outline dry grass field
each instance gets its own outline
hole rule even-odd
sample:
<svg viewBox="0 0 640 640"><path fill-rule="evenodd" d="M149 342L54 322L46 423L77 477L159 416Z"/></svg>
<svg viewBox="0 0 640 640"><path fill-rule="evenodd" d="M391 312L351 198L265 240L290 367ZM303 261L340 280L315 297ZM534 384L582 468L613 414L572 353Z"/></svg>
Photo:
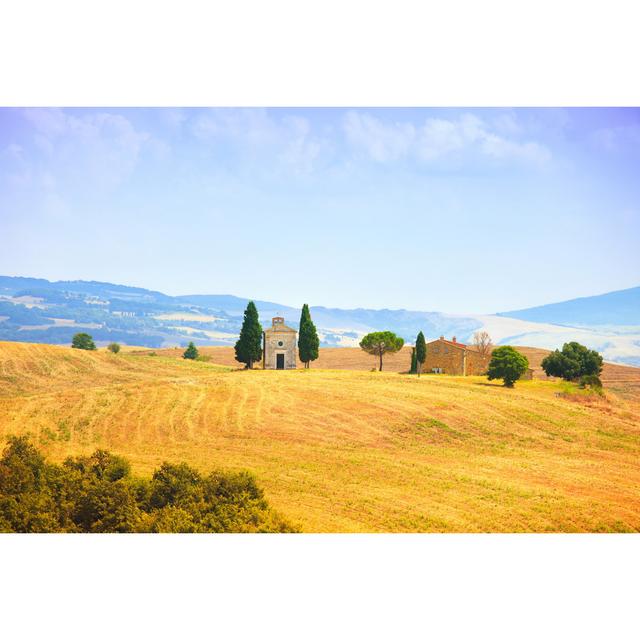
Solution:
<svg viewBox="0 0 640 640"><path fill-rule="evenodd" d="M532 380L508 389L480 378L398 375L389 364L388 372L370 372L374 359L349 349L326 349L311 371L240 371L229 357L232 350L220 346L201 350L213 354L212 363L185 361L174 350L158 351L154 358L141 350L128 350L117 355L45 345L0 342L0 440L11 434L31 433L34 441L52 461L101 447L130 458L136 473L149 474L162 460L185 461L205 471L215 467L252 470L273 506L305 531L460 531L640 531L640 370L626 367L606 367L606 398L583 395L562 381ZM339 370L340 361L357 370ZM399 356L398 370L406 369Z"/></svg>
<svg viewBox="0 0 640 640"><path fill-rule="evenodd" d="M318 359L311 364L314 369L360 370L369 371L378 366L378 358L367 354L361 348L337 348L320 348ZM198 347L199 353L209 357L211 362L234 368L241 368L245 366L235 361L235 352L233 347L222 346L206 347ZM385 355L383 362L383 370L393 372L406 372L410 367L411 347L404 347L399 353ZM175 358L181 358L185 348L155 349L157 355ZM141 354L150 350L137 350Z"/></svg>

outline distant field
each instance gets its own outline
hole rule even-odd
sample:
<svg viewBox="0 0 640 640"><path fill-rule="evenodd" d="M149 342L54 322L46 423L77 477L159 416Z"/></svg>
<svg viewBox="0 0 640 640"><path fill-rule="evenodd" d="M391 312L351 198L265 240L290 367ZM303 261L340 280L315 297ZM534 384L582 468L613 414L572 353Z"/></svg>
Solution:
<svg viewBox="0 0 640 640"><path fill-rule="evenodd" d="M368 371L377 366L377 357L371 356L359 348L345 348L321 348L319 358L311 364L311 368L318 369L357 370ZM607 363L605 363L602 378L606 383L614 383L618 381L624 381L626 385L637 386L640 393L640 368ZM233 347L221 346L198 348L200 353L211 357L211 362L239 369L243 366L235 360L235 355ZM410 369L411 347L404 347L399 353L384 356L383 370L391 372L406 372ZM534 378L542 380L548 379L541 367L541 361L550 351L538 348L516 346L515 348L525 355L534 371ZM159 355L175 358L181 358L185 348L153 349ZM143 353L144 351L130 347L131 352Z"/></svg>
<svg viewBox="0 0 640 640"><path fill-rule="evenodd" d="M321 348L319 352L319 358L311 364L312 368L319 369L343 369L364 370L368 371L373 368L377 368L378 361L377 357L369 355L359 348L338 348ZM237 368L245 366L236 361L234 348L225 346L216 346L212 347L197 347L200 353L211 357L211 362ZM410 367L411 347L404 347L399 353L386 355L383 362L383 370L399 372L407 371ZM158 355L181 358L185 348L155 349Z"/></svg>
<svg viewBox="0 0 640 640"><path fill-rule="evenodd" d="M640 531L640 398L637 393L638 369L606 367L607 399L584 396L564 382L540 380L518 383L512 391L480 378L399 375L391 371L370 373L374 358L350 349L326 349L311 371L237 371L229 347L204 348L216 364L182 360L179 352L156 350L157 356L129 349L115 356L104 351L84 352L64 347L0 342L0 435L31 433L36 444L53 460L101 447L129 457L137 473L148 474L163 460L185 461L203 470L219 467L254 471L274 508L309 531ZM328 368L353 367L358 370L320 370L321 363ZM394 366L402 371L404 352ZM538 350L530 351L532 363Z"/></svg>

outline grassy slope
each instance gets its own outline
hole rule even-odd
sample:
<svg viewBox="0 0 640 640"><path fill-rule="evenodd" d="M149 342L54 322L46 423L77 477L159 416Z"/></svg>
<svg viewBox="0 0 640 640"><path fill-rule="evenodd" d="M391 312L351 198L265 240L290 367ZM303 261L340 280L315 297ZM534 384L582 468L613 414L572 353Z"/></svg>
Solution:
<svg viewBox="0 0 640 640"><path fill-rule="evenodd" d="M233 371L203 363L160 356L82 352L55 346L0 343L0 436L29 432L53 460L101 446L129 457L138 473L149 473L161 460L184 460L204 470L219 466L232 469L247 468L255 472L274 507L309 531L583 531L640 529L640 399L632 387L616 386L606 400L580 398L582 403L557 396L564 383L535 380L508 390L482 379L441 376L414 377L365 371Z"/></svg>

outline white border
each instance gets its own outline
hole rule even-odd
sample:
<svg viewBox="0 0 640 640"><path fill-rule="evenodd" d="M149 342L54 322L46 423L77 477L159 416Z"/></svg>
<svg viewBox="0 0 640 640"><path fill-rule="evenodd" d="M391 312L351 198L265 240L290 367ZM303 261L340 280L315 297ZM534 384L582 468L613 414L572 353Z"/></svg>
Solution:
<svg viewBox="0 0 640 640"><path fill-rule="evenodd" d="M289 0L219 2L208 0L112 0L106 3L81 0L22 0L3 4L0 13L0 104L7 106L143 106L147 105L292 106L553 106L604 105L633 106L640 105L640 84L636 79L640 45L638 35L639 4L630 0L593 1L555 0L458 0L451 2L356 0L325 0L321 2Z"/></svg>

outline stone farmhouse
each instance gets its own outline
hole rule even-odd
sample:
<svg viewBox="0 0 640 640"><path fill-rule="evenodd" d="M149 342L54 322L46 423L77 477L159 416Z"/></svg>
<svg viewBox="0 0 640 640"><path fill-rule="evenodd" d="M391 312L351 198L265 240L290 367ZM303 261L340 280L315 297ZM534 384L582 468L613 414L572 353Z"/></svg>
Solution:
<svg viewBox="0 0 640 640"><path fill-rule="evenodd" d="M426 358L422 370L426 373L444 373L454 375L485 375L491 358L491 353L483 356L476 347L458 343L455 336L449 341L442 336L437 340L432 341L426 344ZM528 368L526 372L521 375L520 380L533 380L533 368Z"/></svg>
<svg viewBox="0 0 640 640"><path fill-rule="evenodd" d="M285 325L283 317L274 317L272 320L272 326L263 331L263 369L295 369L297 366L297 342L296 338L297 334L296 330Z"/></svg>
<svg viewBox="0 0 640 640"><path fill-rule="evenodd" d="M486 372L490 359L490 355L484 356L474 347L457 342L455 335L451 340L447 340L443 336L426 344L426 358L422 368L423 372L440 373L455 375L482 375Z"/></svg>

